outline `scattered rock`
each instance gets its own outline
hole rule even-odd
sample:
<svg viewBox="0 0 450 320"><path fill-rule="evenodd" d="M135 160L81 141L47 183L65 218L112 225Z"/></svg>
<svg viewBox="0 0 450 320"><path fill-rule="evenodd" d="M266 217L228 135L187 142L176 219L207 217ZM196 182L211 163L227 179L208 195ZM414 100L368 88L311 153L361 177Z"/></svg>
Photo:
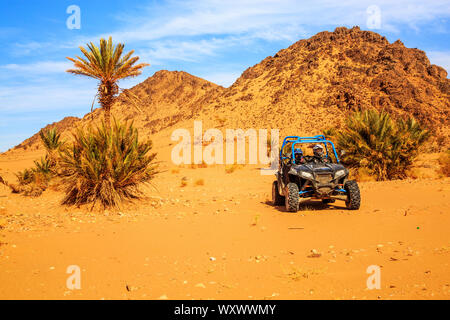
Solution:
<svg viewBox="0 0 450 320"><path fill-rule="evenodd" d="M316 250L317 249L312 249L311 252L311 254L306 257L311 258L318 258L322 256L323 255Z"/></svg>

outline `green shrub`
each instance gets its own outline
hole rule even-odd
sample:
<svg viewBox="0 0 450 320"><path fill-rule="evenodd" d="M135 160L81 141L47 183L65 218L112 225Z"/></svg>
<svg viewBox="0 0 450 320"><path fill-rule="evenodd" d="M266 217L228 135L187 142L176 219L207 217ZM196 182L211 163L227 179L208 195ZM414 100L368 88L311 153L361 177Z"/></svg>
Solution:
<svg viewBox="0 0 450 320"><path fill-rule="evenodd" d="M57 157L58 151L64 148L65 142L61 140L61 134L57 132L55 128L47 130L40 130L40 136L41 140L47 152L47 158L51 167L55 167L58 161Z"/></svg>
<svg viewBox="0 0 450 320"><path fill-rule="evenodd" d="M64 143L60 138L61 134L57 132L57 131L54 127L53 129L45 130L41 130L39 134L42 142L44 146L48 152L54 151L61 147Z"/></svg>
<svg viewBox="0 0 450 320"><path fill-rule="evenodd" d="M60 134L54 129L44 131L43 129L40 133L41 140L47 151L47 155L38 161L34 161L35 167L28 169L28 168L15 174L19 184L8 184L13 193L20 193L29 196L40 196L47 188L51 179L57 175L56 169L58 160L56 152L65 144L60 139Z"/></svg>
<svg viewBox="0 0 450 320"><path fill-rule="evenodd" d="M74 141L71 147L66 148L61 154L61 165L63 177L62 182L66 189L66 195L62 203L70 205L94 204L98 202L105 207L117 207L122 200L137 198L141 196L139 185L150 181L156 173L156 165L154 161L156 154L150 154L152 147L152 142L139 142L137 130L130 124L121 124L115 121L110 129L103 123L101 127L85 131L78 129L74 136Z"/></svg>
<svg viewBox="0 0 450 320"><path fill-rule="evenodd" d="M429 132L423 129L420 125L414 118L410 117L405 120L401 119L393 120L388 113L372 109L356 112L347 119L344 128L339 130L328 130L327 134L332 136L335 140L338 148L345 151L341 157L343 162L352 167L365 168L379 180L405 178L407 170L412 164L418 153L419 147L429 138Z"/></svg>
<svg viewBox="0 0 450 320"><path fill-rule="evenodd" d="M45 158L41 158L40 161L34 161L35 165L35 167L34 171L42 174L49 177L52 173L52 166L53 166L50 159L49 158L48 154Z"/></svg>

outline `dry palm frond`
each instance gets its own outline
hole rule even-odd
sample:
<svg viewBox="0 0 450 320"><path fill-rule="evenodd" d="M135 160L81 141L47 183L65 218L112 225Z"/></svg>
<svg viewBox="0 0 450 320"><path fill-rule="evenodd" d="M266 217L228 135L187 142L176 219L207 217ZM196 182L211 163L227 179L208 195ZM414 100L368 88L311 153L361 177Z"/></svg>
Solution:
<svg viewBox="0 0 450 320"><path fill-rule="evenodd" d="M6 186L8 186L8 184L6 180L4 180L0 175L0 184L2 184Z"/></svg>

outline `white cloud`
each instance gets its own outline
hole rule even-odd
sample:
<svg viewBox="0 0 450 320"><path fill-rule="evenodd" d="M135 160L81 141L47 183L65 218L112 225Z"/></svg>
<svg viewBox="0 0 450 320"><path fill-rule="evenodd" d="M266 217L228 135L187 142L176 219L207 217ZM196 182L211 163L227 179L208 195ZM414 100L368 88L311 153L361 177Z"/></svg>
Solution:
<svg viewBox="0 0 450 320"><path fill-rule="evenodd" d="M191 0L185 1L174 0L158 5L153 2L147 8L133 14L122 13L117 19L121 21L122 26L109 34L99 34L87 37L79 37L69 42L62 42L55 46L62 48L74 48L91 41L97 41L101 37L111 36L116 40L147 50L146 55L159 63L170 60L195 61L201 56L210 55L224 48L240 45L244 42L252 44L256 40L293 42L313 34L320 28L333 28L340 25L351 26L358 25L363 29L368 29L368 21L367 8L375 4L380 8L381 18L381 31L398 32L400 28L408 28L418 31L424 23L440 18L450 16L450 7L447 0L421 1L415 0L381 1L365 0L361 1L357 0L336 1L332 0L297 1L293 0L237 0L223 1ZM30 47L37 47L33 42Z"/></svg>
<svg viewBox="0 0 450 320"><path fill-rule="evenodd" d="M22 64L12 64L0 65L0 70L3 70L15 72L20 72L30 74L40 74L59 73L63 73L73 65L69 62L59 61L39 61L34 63Z"/></svg>
<svg viewBox="0 0 450 320"><path fill-rule="evenodd" d="M122 18L128 21L128 25L112 34L115 38L129 42L138 41L148 41L172 37L186 37L216 35L231 35L253 37L267 40L296 39L300 35L305 33L304 26L359 25L366 28L367 16L366 9L372 5L376 5L380 8L382 21L381 28L392 28L397 25L404 24L415 29L422 23L441 17L448 17L450 13L450 7L447 0L422 1L414 0L402 0L394 1L388 0L376 1L370 0L366 1L352 0L343 1L325 0L304 1L284 0L242 0L220 1L190 0L192 1L169 1L166 6L155 11L153 5L143 12L141 17Z"/></svg>
<svg viewBox="0 0 450 320"><path fill-rule="evenodd" d="M137 50L137 53L140 57L142 61L150 61L152 65L160 65L164 64L164 61L173 60L191 62L199 62L203 56L215 56L221 51L222 51L238 44L242 44L245 39L232 37L227 37L222 39L214 38L210 39L192 40L187 39L178 41L170 39L153 42L150 46L143 47Z"/></svg>
<svg viewBox="0 0 450 320"><path fill-rule="evenodd" d="M86 113L89 112L92 100L96 92L96 88L94 84L89 81L80 82L75 79L71 81L51 82L47 82L35 84L27 84L16 86L3 86L0 92L0 112L4 113L21 111L25 112L30 111L40 111L58 110L78 108L85 105Z"/></svg>
<svg viewBox="0 0 450 320"><path fill-rule="evenodd" d="M447 72L449 76L450 74L450 51L430 51L426 53L431 63L443 67Z"/></svg>
<svg viewBox="0 0 450 320"><path fill-rule="evenodd" d="M171 0L160 4L152 1L150 5L140 5L139 11L120 13L116 18L122 25L110 33L78 37L72 40L52 44L35 42L16 44L16 51L31 54L36 50L57 50L72 49L91 41L97 42L100 37L112 36L114 40L127 43L138 49L146 50L148 56L160 62L169 60L196 61L200 56L211 55L224 48L240 45L244 42L251 45L256 40L293 42L313 34L319 29L331 29L339 25L350 26L358 25L363 29L368 29L367 7L375 5L380 8L381 18L381 29L377 31L399 32L400 29L408 28L419 32L423 24L441 18L450 17L450 7L447 0L420 1L416 0L400 0L396 1L386 0L346 0L342 1L328 0L199 0Z"/></svg>

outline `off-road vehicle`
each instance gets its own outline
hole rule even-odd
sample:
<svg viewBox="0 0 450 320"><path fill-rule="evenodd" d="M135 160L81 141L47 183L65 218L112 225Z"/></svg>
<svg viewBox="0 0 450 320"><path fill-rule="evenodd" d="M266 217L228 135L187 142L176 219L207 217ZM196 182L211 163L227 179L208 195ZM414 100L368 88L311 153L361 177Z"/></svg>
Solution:
<svg viewBox="0 0 450 320"><path fill-rule="evenodd" d="M325 138L322 134L317 136L309 137L289 136L285 137L279 155L279 168L276 174L277 180L273 182L272 189L272 198L273 204L278 206L285 205L287 211L294 212L298 212L300 202L306 198L313 199L319 199L326 204L335 202L335 200L341 200L345 201L346 207L351 210L356 210L360 208L360 191L356 181L348 179L349 171L343 165L339 163L339 158L333 143ZM295 156L301 151L300 144L316 144L323 145L325 151L322 157L300 154L300 158ZM328 151L331 147L332 153Z"/></svg>

